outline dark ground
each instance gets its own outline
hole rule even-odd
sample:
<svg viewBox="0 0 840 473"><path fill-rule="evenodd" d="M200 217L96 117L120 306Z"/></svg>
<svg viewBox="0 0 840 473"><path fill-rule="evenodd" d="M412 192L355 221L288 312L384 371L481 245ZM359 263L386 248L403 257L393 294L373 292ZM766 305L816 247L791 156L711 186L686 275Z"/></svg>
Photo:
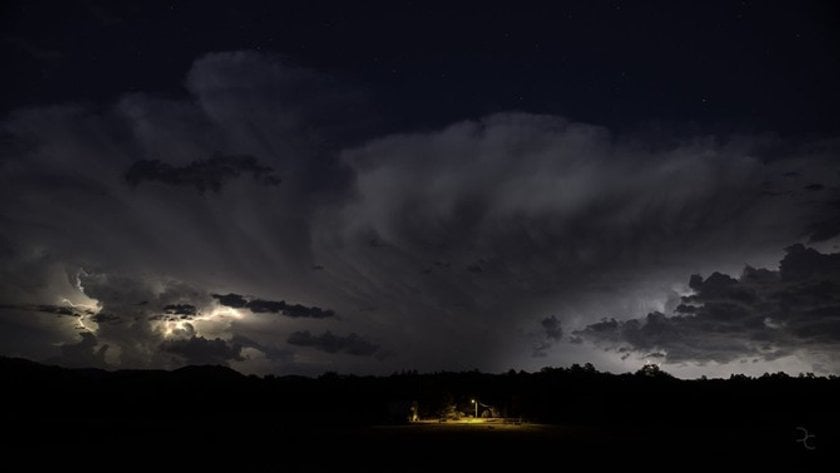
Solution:
<svg viewBox="0 0 840 473"><path fill-rule="evenodd" d="M723 468L738 464L775 466L788 465L798 471L823 471L814 467L833 465L838 451L822 442L827 433L818 431L814 451L804 449L793 431L741 427L699 428L678 425L663 427L637 426L546 425L502 426L480 425L321 426L267 424L255 419L220 419L210 417L185 423L159 419L125 422L112 419L66 422L41 422L31 425L32 429L16 430L14 457L30 460L26 464L39 469L56 463L82 466L89 471L117 471L126 466L145 470L178 467L238 471L481 471L560 471L570 469L580 461L597 468L614 465L631 468L661 468L667 465L718 465Z"/></svg>
<svg viewBox="0 0 840 473"><path fill-rule="evenodd" d="M840 427L837 405L839 379L774 376L710 381L680 381L661 373L611 375L580 367L498 375L476 373L402 374L377 379L328 375L317 379L245 377L224 368L194 368L172 371L127 371L69 370L2 358L0 368L5 394L3 459L22 462L28 472L54 467L76 471L173 470L282 471L562 471L619 466L623 468L682 469L704 465L723 468L770 466L779 471L834 471ZM478 391L512 416L528 414L523 425L442 423L401 424L384 405L394 405L393 399L416 399L424 412L453 402L457 405ZM810 451L798 440L805 434L796 427L808 428Z"/></svg>

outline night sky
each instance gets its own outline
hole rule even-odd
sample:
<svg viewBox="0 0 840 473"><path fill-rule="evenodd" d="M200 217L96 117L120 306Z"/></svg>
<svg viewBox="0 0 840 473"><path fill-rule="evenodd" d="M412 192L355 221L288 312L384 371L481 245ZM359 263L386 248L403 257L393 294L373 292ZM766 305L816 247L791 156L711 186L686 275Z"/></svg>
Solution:
<svg viewBox="0 0 840 473"><path fill-rule="evenodd" d="M652 362L680 377L783 371L840 374L840 10L830 2L496 2L437 4L422 2L88 2L5 1L0 8L0 50L5 64L0 98L0 354L75 367L173 368L189 364L224 364L249 374L390 373L401 369L504 371L591 362L599 369L622 373Z"/></svg>

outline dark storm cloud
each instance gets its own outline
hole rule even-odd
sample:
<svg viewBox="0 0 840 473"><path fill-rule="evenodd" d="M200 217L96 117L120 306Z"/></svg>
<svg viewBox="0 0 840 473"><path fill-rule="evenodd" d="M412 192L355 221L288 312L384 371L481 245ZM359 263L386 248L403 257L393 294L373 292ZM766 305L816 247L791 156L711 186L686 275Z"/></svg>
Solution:
<svg viewBox="0 0 840 473"><path fill-rule="evenodd" d="M101 304L103 311L117 313L125 317L138 317L151 313L162 313L172 315L197 315L199 310L196 304L208 305L212 299L210 295L198 288L179 281L160 281L115 274L95 273L84 273L79 276L79 281L86 295L95 299Z"/></svg>
<svg viewBox="0 0 840 473"><path fill-rule="evenodd" d="M213 298L200 289L179 281L134 277L116 274L92 273L81 273L78 278L85 295L96 300L101 310L90 319L98 324L96 335L100 342L119 347L118 366L133 368L156 366L169 366L169 360L159 348L163 342L169 342L158 324L168 321L191 319L200 312L199 307L211 307ZM186 324L172 330L172 335L181 339L196 336L192 325ZM179 342L169 351L186 350L184 356L192 354L191 349L198 350L205 346L199 341L185 347Z"/></svg>
<svg viewBox="0 0 840 473"><path fill-rule="evenodd" d="M690 258L708 250L706 242L715 241L716 250L726 251L718 242L729 240L731 250L760 246L765 248L774 240L779 248L800 236L815 216L826 217L828 209L804 206L800 199L773 199L763 194L762 182L777 182L791 161L810 166L815 175L829 167L834 152L769 161L758 154L766 144L757 139L734 138L729 141L699 138L682 143L640 141L637 137L616 137L600 127L570 122L558 117L523 114L501 114L460 123L434 133L394 135L370 142L344 155L357 173L358 200L349 204L344 214L359 238L386 243L429 260L448 259L480 278L491 279L495 276L551 286L560 282L584 285L590 277L621 267L652 263L652 254L663 261ZM789 222L789 230L776 231L779 220ZM735 228L741 224L757 230L748 234ZM492 275L486 261L493 261Z"/></svg>
<svg viewBox="0 0 840 473"><path fill-rule="evenodd" d="M809 235L810 242L814 243L826 241L840 234L840 197L828 202L817 204L822 206L825 210L826 215L813 222L808 226L807 231Z"/></svg>
<svg viewBox="0 0 840 473"><path fill-rule="evenodd" d="M784 198L789 198L797 196L807 196L807 200L802 200L801 205L809 207L812 218L806 225L803 234L808 236L809 242L814 243L823 242L840 235L840 188L836 180L831 177L840 175L840 169L831 169L831 165L825 168L817 167L807 172L788 172L783 174L784 180L774 182L766 181L766 191L769 196ZM813 181L817 179L824 180L830 183ZM832 148L836 145L830 144L828 148ZM836 157L838 152L832 152Z"/></svg>
<svg viewBox="0 0 840 473"><path fill-rule="evenodd" d="M231 293L226 295L212 294L212 297L218 300L220 304L235 308L246 308L255 313L278 313L293 318L326 318L335 316L334 311L317 307L309 307L299 304L289 304L284 301L275 301L256 298L248 299L241 295Z"/></svg>
<svg viewBox="0 0 840 473"><path fill-rule="evenodd" d="M560 322L555 316L551 316L543 319L540 324L544 330L546 338L557 341L562 339L562 334L563 334Z"/></svg>
<svg viewBox="0 0 840 473"><path fill-rule="evenodd" d="M564 324L573 317L590 324L600 314L647 305L646 311L661 307L677 281L685 281L685 267L706 271L734 260L767 264L785 246L805 235L812 222L834 215L826 208L807 203L814 198L799 191L806 184L825 179L838 183L834 171L837 143L830 142L815 146L756 136L711 136L677 137L655 133L616 135L604 128L545 115L505 113L457 123L436 131L389 135L344 152L344 158L356 172L357 198L342 209L346 245L377 242L375 250L361 249L350 258L366 280L375 280L375 293L411 314L409 324L425 341L444 338L452 319L461 321L463 336L488 345L484 350L493 353L512 339L505 334L521 329L537 314L550 311ZM429 265L429 261L447 261L462 271L443 271ZM783 196L765 195L767 188L794 193ZM793 168L802 172L795 179L782 176ZM543 338L536 355L553 344ZM525 354L534 349L533 339L527 345L518 349ZM474 330L486 330L487 336L473 337ZM458 346L457 337L451 337L448 346Z"/></svg>
<svg viewBox="0 0 840 473"><path fill-rule="evenodd" d="M186 339L179 339L167 340L160 344L160 349L165 352L177 355L183 358L187 364L196 365L216 364L225 365L232 361L242 361L242 346L237 343L230 343L219 338L212 339L208 339L199 336Z"/></svg>
<svg viewBox="0 0 840 473"><path fill-rule="evenodd" d="M293 333L288 337L287 342L292 345L306 347L311 347L317 350L332 354L342 353L359 356L373 356L380 352L380 346L369 341L354 333L345 336L335 335L328 331L318 335L314 335L307 331L299 331Z"/></svg>
<svg viewBox="0 0 840 473"><path fill-rule="evenodd" d="M220 304L230 307L235 308L245 308L248 302L243 296L236 294L231 293L224 295L216 294L212 294L212 297L218 300Z"/></svg>
<svg viewBox="0 0 840 473"><path fill-rule="evenodd" d="M102 107L64 105L17 110L5 116L0 127L0 226L0 300L11 305L61 304L61 300L102 304L97 339L113 348L108 360L125 367L170 366L171 353L158 350L165 337L232 340L236 334L254 339L265 349L312 324L346 324L332 329L390 340L418 369L503 368L531 361L535 322L550 313L565 327L591 325L603 314L642 314L657 308L688 272L708 272L734 260L764 266L785 246L806 236L827 240L836 235L836 144L800 142L762 136L672 136L664 133L614 134L602 127L548 115L500 113L421 132L410 130L370 139L359 131L368 116L357 95L317 71L291 65L283 59L249 51L202 55L190 68L185 84L188 95L172 101L136 92ZM205 333L191 314L166 314L166 307L189 305L204 317L220 305L289 317L242 317ZM46 317L64 332L39 334L39 347L76 336L65 317ZM565 360L566 347L538 325L543 351ZM42 323L11 309L0 311L0 322ZM299 340L331 346L345 337L310 335ZM753 304L746 295L721 288L733 305ZM277 300L273 293L298 301L314 301L326 309ZM283 185L253 185L269 176L283 176ZM826 187L820 191L805 191L814 182ZM333 311L355 315L340 321ZM264 294L264 299L239 294Z"/></svg>
<svg viewBox="0 0 840 473"><path fill-rule="evenodd" d="M104 368L107 366L105 358L109 345L105 344L100 345L97 338L94 334L87 332L78 333L82 340L75 343L65 343L60 348L61 357L49 361L57 362L67 366L89 368L89 367Z"/></svg>
<svg viewBox="0 0 840 473"><path fill-rule="evenodd" d="M244 174L250 174L256 182L263 185L274 186L279 185L281 181L275 174L271 167L260 164L254 156L219 156L208 159L195 161L183 166L176 166L157 160L141 160L133 163L125 175L125 181L134 187L144 182L159 182L169 185L194 187L202 193L208 190L219 192L226 181L236 178Z"/></svg>
<svg viewBox="0 0 840 473"><path fill-rule="evenodd" d="M285 310L287 306L285 301L277 301L258 299L252 299L244 306L254 313L282 313L286 316Z"/></svg>
<svg viewBox="0 0 840 473"><path fill-rule="evenodd" d="M198 314L198 310L195 305L189 304L169 304L163 307L163 309L166 314L173 315L180 315L193 316Z"/></svg>
<svg viewBox="0 0 840 473"><path fill-rule="evenodd" d="M184 280L195 280L197 274L210 275L214 267L225 266L227 274L247 272L251 268L266 266L251 278L261 281L272 266L278 280L305 282L289 275L296 269L312 267L311 214L321 205L345 198L352 190L352 172L334 153L366 118L346 116L362 109L363 99L318 72L290 65L278 57L251 52L211 53L196 60L187 75L188 96L172 101L138 93L125 95L115 103L96 108L79 105L62 105L16 110L6 115L0 124L3 216L16 223L6 231L11 245L21 252L45 251L56 263L71 265L70 272L83 266L122 271L154 272ZM211 285L223 287L227 280L212 280ZM187 195L189 190L204 191L202 195ZM11 284L16 278L8 277L2 283ZM94 230L109 238L91 235Z"/></svg>
<svg viewBox="0 0 840 473"><path fill-rule="evenodd" d="M706 361L728 362L738 358L750 357L771 360L803 350L832 355L840 348L840 254L824 254L798 244L788 248L778 271L746 267L738 279L716 272L704 279L698 275L692 275L689 284L694 293L683 297L675 315L669 317L657 312L648 314L645 318L620 321L609 319L590 325L574 334L606 348L656 352L669 362Z"/></svg>
<svg viewBox="0 0 840 473"><path fill-rule="evenodd" d="M40 312L73 317L80 317L96 313L90 309L69 306L65 306L46 304L0 304L0 309L9 309Z"/></svg>
<svg viewBox="0 0 840 473"><path fill-rule="evenodd" d="M563 332L560 321L556 316L552 315L541 320L540 325L542 332L540 336L542 339L535 347L531 356L538 357L543 357L547 356L547 351L558 342L562 340Z"/></svg>
<svg viewBox="0 0 840 473"><path fill-rule="evenodd" d="M92 318L90 319L98 324L117 323L121 320L119 316L110 313L104 312L100 312L90 317Z"/></svg>
<svg viewBox="0 0 840 473"><path fill-rule="evenodd" d="M228 343L235 346L237 345L246 348L255 348L265 355L267 359L274 361L291 362L294 358L294 352L286 348L282 348L273 343L271 344L261 343L251 338L242 335L234 334L230 341Z"/></svg>
<svg viewBox="0 0 840 473"><path fill-rule="evenodd" d="M331 310L317 307L309 307L298 304L294 304L290 305L286 304L282 311L284 315L295 318L321 318L334 317L335 313Z"/></svg>

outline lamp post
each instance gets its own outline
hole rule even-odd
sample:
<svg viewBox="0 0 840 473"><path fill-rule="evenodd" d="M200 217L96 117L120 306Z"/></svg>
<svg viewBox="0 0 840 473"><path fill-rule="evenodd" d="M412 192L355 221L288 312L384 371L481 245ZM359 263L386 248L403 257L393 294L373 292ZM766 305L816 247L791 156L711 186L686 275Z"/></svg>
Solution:
<svg viewBox="0 0 840 473"><path fill-rule="evenodd" d="M478 403L476 399L471 399L471 403L475 405L475 414L474 416L477 420L478 416Z"/></svg>

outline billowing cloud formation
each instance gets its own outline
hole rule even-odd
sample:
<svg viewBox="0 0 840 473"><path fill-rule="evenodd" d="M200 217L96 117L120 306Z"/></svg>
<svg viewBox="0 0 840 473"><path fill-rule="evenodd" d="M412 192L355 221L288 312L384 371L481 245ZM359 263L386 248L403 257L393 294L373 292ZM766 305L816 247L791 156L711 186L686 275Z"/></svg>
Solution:
<svg viewBox="0 0 840 473"><path fill-rule="evenodd" d="M210 340L200 336L186 339L179 339L165 340L160 346L160 350L180 356L189 364L194 365L216 364L223 365L227 365L231 361L242 361L242 346L235 343L230 343L224 340L217 338Z"/></svg>
<svg viewBox="0 0 840 473"><path fill-rule="evenodd" d="M616 349L624 348L642 352L658 351L667 362L704 361L726 362L745 357L771 360L800 351L836 358L840 349L840 254L823 254L798 244L788 248L778 271L746 267L738 279L716 272L705 279L698 275L691 276L690 287L695 293L682 297L682 302L676 309L677 314L669 317L657 312L650 313L645 318L622 321L611 319L592 324L574 334L606 347Z"/></svg>
<svg viewBox="0 0 840 473"><path fill-rule="evenodd" d="M236 294L220 295L207 293L200 289L179 281L156 279L144 279L102 274L80 273L79 284L85 295L96 300L96 309L85 313L80 320L81 327L91 332L82 332L83 342L62 346L63 356L73 355L74 360L90 360L106 366L105 351L109 345L117 348L110 365L125 367L168 366L173 367L185 364L228 364L248 361L253 358L289 363L293 360L292 353L276 346L271 340L262 342L241 334L249 332L248 323L237 309L246 309L254 313L287 313L290 318L323 318L331 311L258 299L250 300ZM363 350L366 342L354 334L348 341L346 348L355 354ZM89 327L89 322L96 322L94 328Z"/></svg>
<svg viewBox="0 0 840 473"><path fill-rule="evenodd" d="M579 326L595 321L600 314L641 308L661 310L689 271L733 270L733 262L769 265L781 249L807 234L812 223L830 215L824 207L809 202L827 202L836 191L835 143L796 145L765 137L692 137L680 139L660 134L616 136L602 128L553 116L508 113L457 123L435 132L397 134L377 139L344 153L344 159L356 171L357 198L341 209L345 239L369 247L352 255L344 255L374 286L366 290L412 314L407 323L424 340L447 339L446 348L459 344L456 335L446 339L451 319L460 320L463 336L474 341L473 348L483 353L530 352L533 347L499 348L512 343L508 333L523 330L527 320L549 311L565 324ZM827 184L820 194L802 192L802 185L819 179Z"/></svg>
<svg viewBox="0 0 840 473"><path fill-rule="evenodd" d="M212 294L212 297L216 299L223 305L235 308L246 308L255 313L280 313L286 316L294 318L323 318L332 317L336 314L331 310L316 307L307 307L300 304L288 304L284 301L276 301L260 299L247 299L243 296L231 293L226 295Z"/></svg>
<svg viewBox="0 0 840 473"><path fill-rule="evenodd" d="M373 134L362 95L319 72L291 65L279 58L251 52L211 53L196 60L186 76L187 96L172 101L135 93L103 106L59 105L13 111L1 123L2 159L0 166L0 304L0 341L5 353L45 359L78 342L79 329L96 336L88 353L100 354L111 367L172 366L173 352L160 349L165 340L218 350L217 338L231 348L239 338L252 340L227 362L242 369L261 362L265 371L297 370L303 361L286 352L290 333L308 333L313 347L326 333L358 333L397 348L400 356L367 367L368 357L342 357L341 366L331 365L325 349L307 358L309 373L322 368L388 372L408 366L420 369L531 369L545 363L593 362L608 369L623 369L621 362L588 345L558 343L561 326L568 331L593 325L605 314L672 313L690 273L734 273L744 262L760 268L778 260L780 248L809 239L830 245L837 234L837 143L830 140L795 141L766 135L696 136L649 131L616 135L599 126L548 115L499 113L422 132ZM42 306L79 315L55 317L30 308ZM557 325L534 325L551 313Z"/></svg>
<svg viewBox="0 0 840 473"><path fill-rule="evenodd" d="M461 122L437 133L398 135L376 140L345 155L358 174L359 202L350 208L357 219L371 226L383 239L448 250L492 247L496 257L504 256L521 263L522 254L581 264L614 260L618 265L650 247L671 252L676 241L683 246L724 233L729 240L737 236L732 227L741 224L768 231L777 227L777 218L800 223L782 238L791 239L803 232L819 209L796 208L801 202L769 198L766 189L794 185L781 177L785 170L807 166L813 174L834 167L817 156L782 160L761 156L761 148L770 144L759 140L735 139L725 142L711 138L672 143L612 137L607 130L554 117L523 114L499 114L477 121ZM462 264L472 272L490 271L493 260L478 264L471 260ZM769 232L750 238L771 239Z"/></svg>
<svg viewBox="0 0 840 473"><path fill-rule="evenodd" d="M174 186L193 186L200 192L204 192L208 189L219 193L224 182L245 173L251 174L258 183L265 185L280 185L280 178L273 174L270 167L259 164L254 156L219 156L204 160L194 161L185 166L179 167L157 160L140 160L131 165L125 176L126 181L131 185L136 186L145 181L151 182L155 181Z"/></svg>
<svg viewBox="0 0 840 473"><path fill-rule="evenodd" d="M90 333L84 332L79 334L82 339L76 343L68 343L61 346L60 349L61 356L53 360L67 366L74 367L88 367L105 368L107 365L105 359L105 355L109 347L107 344L99 344L96 336Z"/></svg>
<svg viewBox="0 0 840 473"><path fill-rule="evenodd" d="M171 336L183 337L195 333L192 325L178 321L195 318L202 308L212 309L212 298L201 290L188 284L172 280L152 279L100 273L81 273L78 277L85 296L94 299L98 308L98 313L88 319L82 319L81 323L86 327L89 320L98 324L93 328L89 326L99 343L106 343L115 349L110 361L114 366L131 367L170 366L170 362L159 346Z"/></svg>
<svg viewBox="0 0 840 473"><path fill-rule="evenodd" d="M291 334L286 342L292 345L304 347L311 347L327 353L344 353L359 356L371 356L377 354L380 350L380 346L366 340L354 333L344 336L334 335L329 330L319 335L314 335L307 331L299 331Z"/></svg>

